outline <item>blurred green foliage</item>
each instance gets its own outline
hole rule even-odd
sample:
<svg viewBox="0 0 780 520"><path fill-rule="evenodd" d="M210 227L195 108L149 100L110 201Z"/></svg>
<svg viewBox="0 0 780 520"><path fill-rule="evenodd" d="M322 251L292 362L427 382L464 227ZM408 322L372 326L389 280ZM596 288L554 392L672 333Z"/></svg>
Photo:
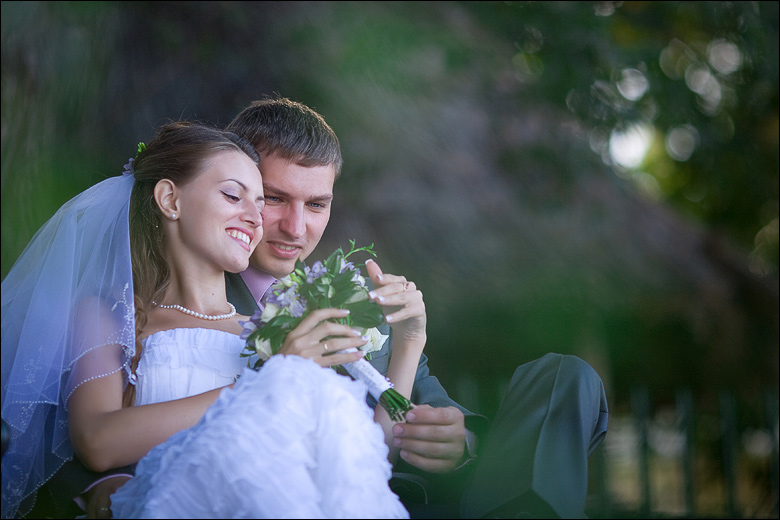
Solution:
<svg viewBox="0 0 780 520"><path fill-rule="evenodd" d="M320 110L340 137L346 164L331 222L316 259L349 239L376 244L384 270L405 274L424 290L428 310L431 366L449 388L470 373L489 388L510 376L513 367L550 351L575 354L587 360L602 374L615 407L627 402L627 389L638 381L667 396L682 384L711 399L716 384L738 388L749 397L778 379L778 3L771 2L2 2L2 272L4 277L36 229L67 199L106 176L118 174L138 141L148 140L156 126L170 119L196 119L224 126L248 102L274 91ZM644 152L631 165L617 160L621 136L639 134ZM479 403L487 412L498 406L494 396Z"/></svg>

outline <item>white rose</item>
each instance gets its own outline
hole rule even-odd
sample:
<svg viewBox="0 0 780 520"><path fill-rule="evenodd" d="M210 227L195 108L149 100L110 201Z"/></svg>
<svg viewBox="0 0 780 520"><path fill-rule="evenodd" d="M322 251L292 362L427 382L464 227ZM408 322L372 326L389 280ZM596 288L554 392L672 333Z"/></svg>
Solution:
<svg viewBox="0 0 780 520"><path fill-rule="evenodd" d="M360 347L363 352L369 353L381 350L385 342L389 336L382 333L375 327L370 329L365 333L369 336L369 340L364 346Z"/></svg>
<svg viewBox="0 0 780 520"><path fill-rule="evenodd" d="M280 309L278 305L270 303L267 303L265 306L260 318L262 322L267 323L274 317L278 314Z"/></svg>
<svg viewBox="0 0 780 520"><path fill-rule="evenodd" d="M264 361L270 358L273 354L271 346L269 340L265 339L262 340L258 338L254 340L254 345L256 352L260 359Z"/></svg>

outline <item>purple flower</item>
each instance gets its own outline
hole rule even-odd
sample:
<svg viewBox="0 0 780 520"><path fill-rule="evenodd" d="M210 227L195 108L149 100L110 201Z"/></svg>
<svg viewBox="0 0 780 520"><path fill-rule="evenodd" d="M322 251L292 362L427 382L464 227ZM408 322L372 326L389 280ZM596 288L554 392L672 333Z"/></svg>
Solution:
<svg viewBox="0 0 780 520"><path fill-rule="evenodd" d="M261 319L262 311L256 310L250 318L246 321L239 321L239 324L243 326L243 329L241 333L240 338L245 340L256 330L260 327L263 323Z"/></svg>
<svg viewBox="0 0 780 520"><path fill-rule="evenodd" d="M133 164L135 159L134 158L130 158L128 163L124 165L124 168L123 175L134 175L134 168Z"/></svg>
<svg viewBox="0 0 780 520"><path fill-rule="evenodd" d="M302 316L306 309L306 303L301 300L297 292L297 283L294 283L285 290L277 294L275 290L268 299L268 303L274 304L287 310L291 316L296 317Z"/></svg>
<svg viewBox="0 0 780 520"><path fill-rule="evenodd" d="M262 322L261 317L263 312L259 310L255 310L255 311L251 317L250 316L250 321L256 324L260 324Z"/></svg>
<svg viewBox="0 0 780 520"><path fill-rule="evenodd" d="M364 278L363 276L362 278L361 272L359 268L357 268L351 280L351 281L355 282L360 286L365 288L366 286L366 282Z"/></svg>
<svg viewBox="0 0 780 520"><path fill-rule="evenodd" d="M348 262L343 258L340 259L341 264L339 272L340 274L345 272L347 269L352 270L356 269L353 263L354 262Z"/></svg>
<svg viewBox="0 0 780 520"><path fill-rule="evenodd" d="M256 323L250 319L251 320L245 321L239 321L238 323L244 327L240 335L241 340L246 340L257 328Z"/></svg>
<svg viewBox="0 0 780 520"><path fill-rule="evenodd" d="M315 280L319 278L323 275L327 273L327 271L322 262L318 260L311 267L307 266L305 267L304 271L306 275L306 282L310 284Z"/></svg>

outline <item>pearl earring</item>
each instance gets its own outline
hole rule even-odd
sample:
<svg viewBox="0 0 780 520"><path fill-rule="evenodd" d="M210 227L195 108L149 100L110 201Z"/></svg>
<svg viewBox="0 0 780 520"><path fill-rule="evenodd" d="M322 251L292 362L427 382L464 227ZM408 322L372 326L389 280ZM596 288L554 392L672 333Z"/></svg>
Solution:
<svg viewBox="0 0 780 520"><path fill-rule="evenodd" d="M171 219L175 220L176 218L176 214L174 213L171 214Z"/></svg>

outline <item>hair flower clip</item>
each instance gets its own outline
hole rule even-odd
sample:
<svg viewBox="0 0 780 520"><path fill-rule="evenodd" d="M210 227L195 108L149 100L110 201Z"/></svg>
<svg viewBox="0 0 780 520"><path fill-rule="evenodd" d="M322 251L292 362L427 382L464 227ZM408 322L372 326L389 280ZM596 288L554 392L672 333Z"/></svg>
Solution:
<svg viewBox="0 0 780 520"><path fill-rule="evenodd" d="M137 148L137 152L135 158L130 158L128 163L124 165L124 170L123 175L134 175L134 168L133 164L135 160L142 152L146 150L146 144L143 142L139 142Z"/></svg>
<svg viewBox="0 0 780 520"><path fill-rule="evenodd" d="M133 163L135 159L134 158L130 158L128 163L124 165L124 168L123 175L134 175L134 170Z"/></svg>

